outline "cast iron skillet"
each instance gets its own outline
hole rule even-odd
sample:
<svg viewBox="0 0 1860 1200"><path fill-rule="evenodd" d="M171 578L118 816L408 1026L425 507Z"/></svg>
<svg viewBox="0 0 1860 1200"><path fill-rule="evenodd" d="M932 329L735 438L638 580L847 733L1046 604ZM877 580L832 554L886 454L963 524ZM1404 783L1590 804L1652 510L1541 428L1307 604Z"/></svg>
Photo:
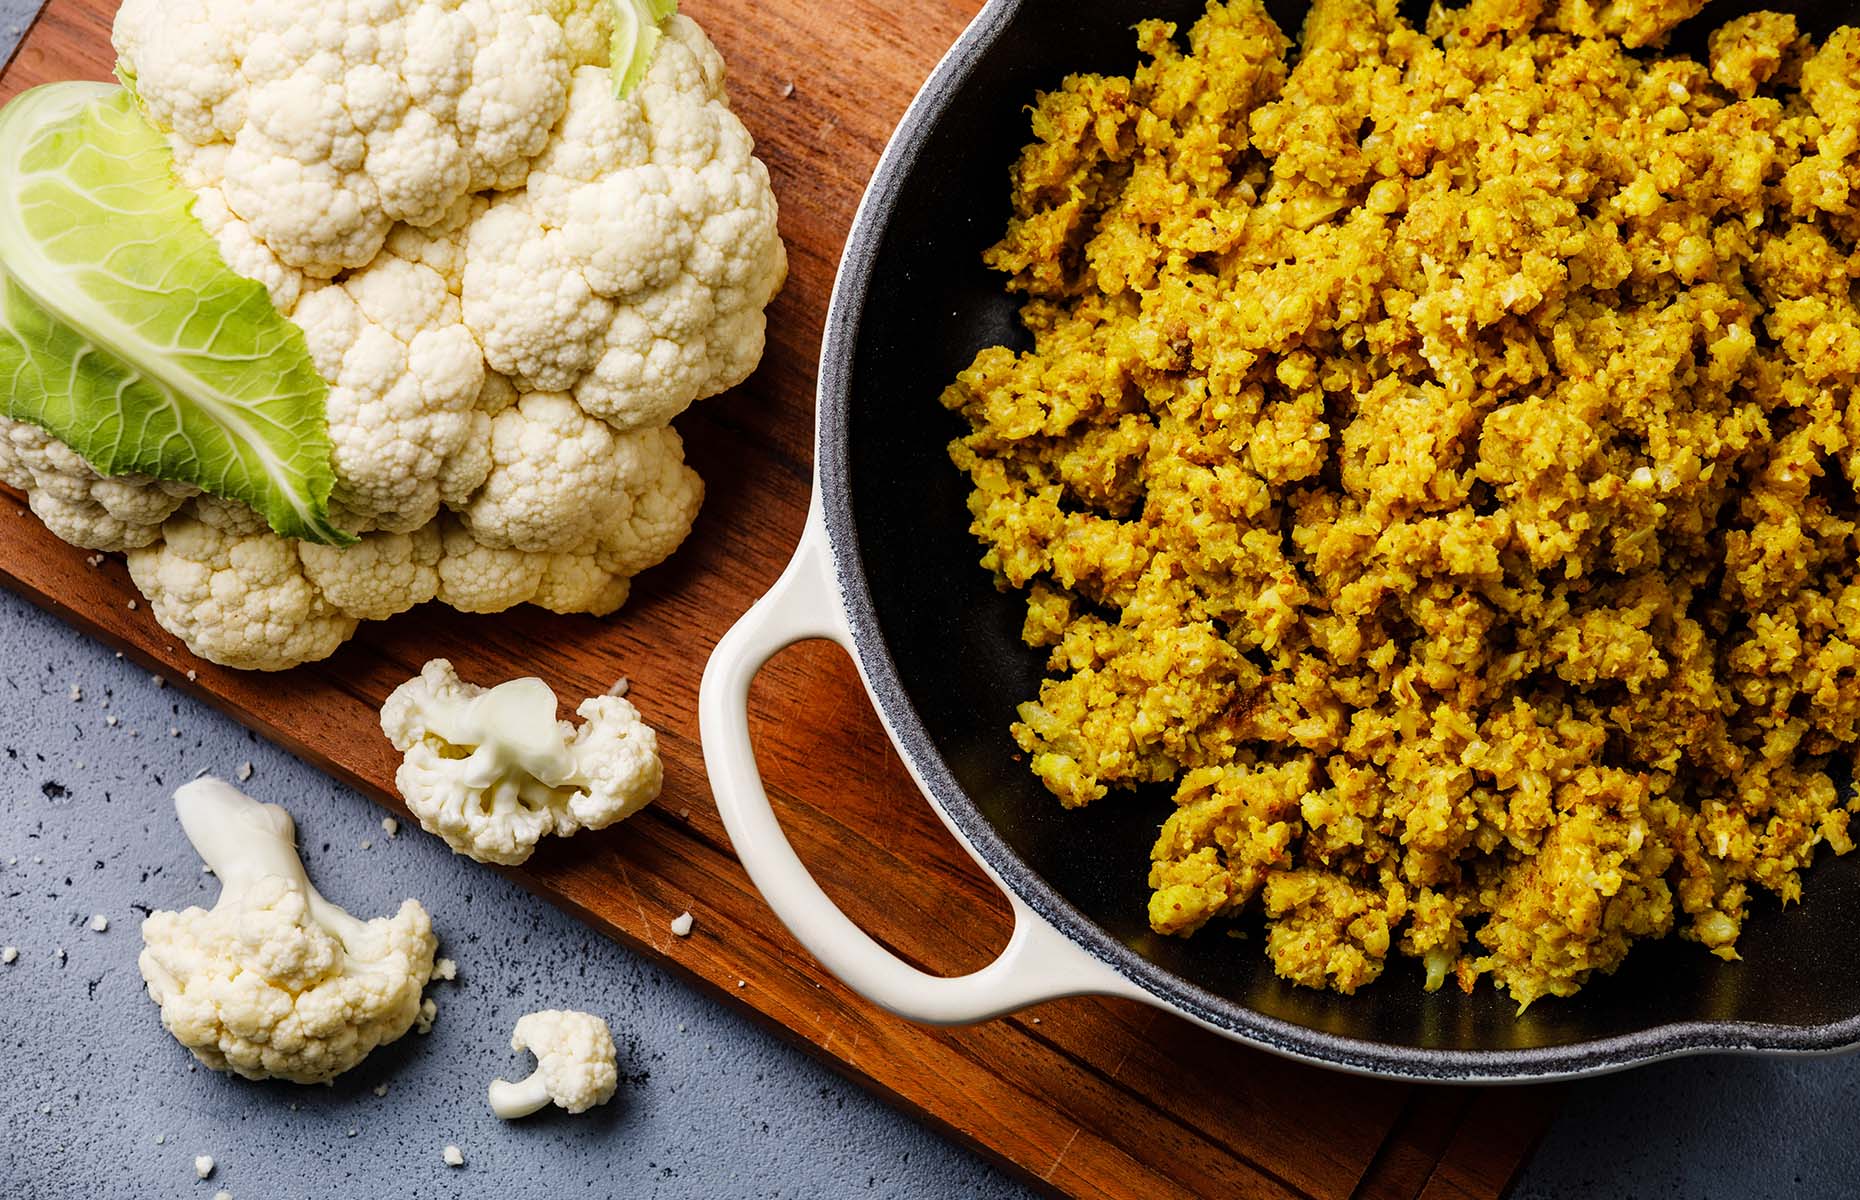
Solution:
<svg viewBox="0 0 1860 1200"><path fill-rule="evenodd" d="M1521 1018L1496 990L1421 992L1419 965L1397 958L1380 982L1349 998L1292 987L1273 976L1256 922L1238 943L1214 928L1188 941L1154 936L1145 919L1147 847L1170 808L1167 789L1110 796L1082 810L1064 811L1016 758L1007 728L1042 678L1042 654L1021 644L1022 599L995 591L966 528L966 484L943 449L964 427L937 403L938 392L983 346L1026 344L1000 280L979 259L1007 222L1007 166L1029 136L1024 108L1036 93L1078 70L1128 71L1137 61L1129 26L1140 15L1192 21L1201 0L994 0L937 69L904 119L874 177L849 238L826 328L819 382L816 507L793 576L813 557L826 583L812 597L772 595L764 604L793 612L788 638L829 635L848 643L897 747L943 818L1015 900L1024 922L1042 920L1111 971L1047 991L1121 991L1177 1011L1232 1037L1289 1055L1360 1072L1458 1081L1543 1079L1609 1071L1666 1057L1712 1051L1819 1053L1860 1047L1860 970L1853 949L1860 924L1860 855L1824 859L1805 876L1804 904L1784 914L1770 897L1756 904L1734 965L1673 939L1638 946L1616 976L1595 979L1573 1000L1542 1000ZM824 934L784 897L800 884L761 862L780 830L745 817L741 794L761 789L731 761L722 695L751 676L772 645L741 647L726 639L718 658L754 658L733 682L715 659L705 681L705 741L715 789L740 854L780 914L828 965L862 987L850 923ZM1032 999L1041 989L992 1005L923 1006L898 987L862 986L882 1003L925 1019L967 1019ZM1754 5L1718 3L1675 37L1677 47L1702 50L1703 31ZM1820 34L1854 16L1850 3L1800 6L1804 27ZM1294 33L1305 5L1268 1L1276 19Z"/></svg>

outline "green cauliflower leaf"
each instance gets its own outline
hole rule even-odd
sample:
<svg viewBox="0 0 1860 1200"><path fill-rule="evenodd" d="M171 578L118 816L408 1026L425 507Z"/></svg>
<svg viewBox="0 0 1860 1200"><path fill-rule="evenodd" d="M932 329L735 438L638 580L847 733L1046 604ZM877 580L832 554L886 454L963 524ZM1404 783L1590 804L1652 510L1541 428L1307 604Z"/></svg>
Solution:
<svg viewBox="0 0 1860 1200"><path fill-rule="evenodd" d="M263 286L232 271L192 212L193 195L174 180L168 145L139 115L129 90L94 83L60 83L33 89L0 110L0 412L46 429L107 475L141 472L249 504L283 536L339 546L356 540L333 523L327 505L334 481L325 416L327 385L317 373L301 331L273 307Z"/></svg>
<svg viewBox="0 0 1860 1200"><path fill-rule="evenodd" d="M661 38L661 25L677 11L677 0L612 0L614 21L611 42L610 72L617 98L625 99L644 78Z"/></svg>

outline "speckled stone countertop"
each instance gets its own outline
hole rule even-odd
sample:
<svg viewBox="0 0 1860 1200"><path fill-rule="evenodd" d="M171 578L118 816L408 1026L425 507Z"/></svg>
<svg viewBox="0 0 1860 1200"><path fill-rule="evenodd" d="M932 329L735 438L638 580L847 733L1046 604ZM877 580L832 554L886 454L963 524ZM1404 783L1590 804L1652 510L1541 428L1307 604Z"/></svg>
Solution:
<svg viewBox="0 0 1860 1200"><path fill-rule="evenodd" d="M8 1054L0 1091L0 1196L10 1200L150 1200L229 1193L237 1200L424 1197L1019 1197L1028 1193L974 1156L911 1122L783 1042L412 827L388 838L378 808L9 594L0 597L0 942L19 951L0 971L0 1040ZM331 1087L255 1084L205 1071L163 1031L136 969L140 919L149 908L210 904L217 892L173 819L168 793L203 769L232 778L249 762L248 791L293 811L311 876L330 898L365 917L389 912L407 895L426 903L459 979L433 986L440 1013L432 1032L385 1047ZM1711 1059L1669 1064L1571 1087L1565 1112L1515 1186L1520 1200L1556 1197L1847 1197L1860 1193L1860 1057L1814 1061ZM530 1060L508 1050L510 1028L523 1013L543 1007L580 1007L608 1017L620 1048L621 1089L612 1104L577 1117L550 1110L521 1123L498 1122L483 1098L490 1078L527 1074ZM0 56L9 52L37 3L0 0ZM458 1145L466 1165L449 1168L441 1157L446 1144ZM214 1157L212 1177L196 1179L194 1158Z"/></svg>

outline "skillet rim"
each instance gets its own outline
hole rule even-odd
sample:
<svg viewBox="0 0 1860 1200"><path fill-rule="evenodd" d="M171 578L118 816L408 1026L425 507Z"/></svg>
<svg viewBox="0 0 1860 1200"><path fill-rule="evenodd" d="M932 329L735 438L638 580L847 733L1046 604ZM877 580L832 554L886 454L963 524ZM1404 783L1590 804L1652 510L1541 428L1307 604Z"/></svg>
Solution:
<svg viewBox="0 0 1860 1200"><path fill-rule="evenodd" d="M1329 1033L1277 1018L1193 984L1127 948L1065 899L1006 843L952 774L916 712L886 645L858 547L850 477L849 415L858 341L871 279L892 213L928 138L981 59L1013 22L1025 0L989 0L924 82L890 137L862 197L847 236L825 319L817 377L814 485L821 500L829 553L858 667L895 748L970 851L1042 919L1078 946L1147 993L1150 1001L1227 1037L1285 1057L1355 1074L1398 1079L1472 1084L1542 1082L1605 1074L1669 1059L1711 1053L1787 1056L1827 1055L1860 1049L1860 1014L1824 1025L1793 1025L1710 1019L1655 1024L1633 1032L1550 1047L1465 1050L1399 1045Z"/></svg>

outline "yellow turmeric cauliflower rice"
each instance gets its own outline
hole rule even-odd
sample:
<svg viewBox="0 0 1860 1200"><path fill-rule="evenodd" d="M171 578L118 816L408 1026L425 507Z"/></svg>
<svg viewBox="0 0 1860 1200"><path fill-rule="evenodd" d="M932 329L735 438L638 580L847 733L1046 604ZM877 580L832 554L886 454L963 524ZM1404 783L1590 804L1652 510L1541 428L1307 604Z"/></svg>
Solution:
<svg viewBox="0 0 1860 1200"><path fill-rule="evenodd" d="M943 397L971 428L950 453L972 480L972 528L1001 587L1027 590L1026 641L1050 649L1049 676L1012 730L1034 772L1069 807L1142 785L1173 783L1175 806L1151 851L1151 926L1181 936L1258 906L1274 968L1292 982L1349 993L1377 978L1395 951L1422 959L1428 988L1489 976L1522 1006L1617 968L1635 940L1677 933L1730 960L1756 888L1793 902L1818 847L1849 852L1850 773L1860 739L1860 402L1860 29L1813 44L1787 16L1757 13L1719 28L1702 63L1656 48L1700 0L1477 0L1411 28L1389 0L1318 0L1296 53L1256 0L1231 0L1183 31L1153 20L1136 27L1146 62L1129 77L1073 76L1033 109L1033 141L1012 171L1012 223L987 258L1023 299L1032 350L985 349Z"/></svg>

